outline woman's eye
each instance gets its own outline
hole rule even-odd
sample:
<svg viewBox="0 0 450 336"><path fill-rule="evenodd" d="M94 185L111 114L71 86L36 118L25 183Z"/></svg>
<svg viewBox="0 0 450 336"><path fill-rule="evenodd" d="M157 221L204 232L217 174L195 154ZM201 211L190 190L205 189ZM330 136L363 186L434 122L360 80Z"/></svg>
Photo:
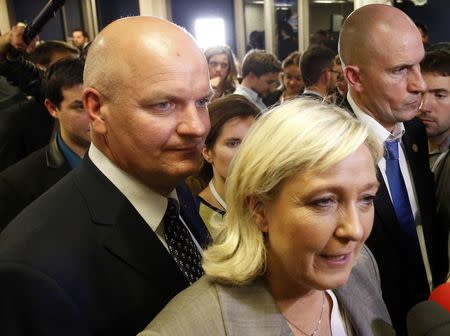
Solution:
<svg viewBox="0 0 450 336"><path fill-rule="evenodd" d="M371 195L365 195L362 199L362 200L365 204L372 205L374 203L375 195L369 194Z"/></svg>
<svg viewBox="0 0 450 336"><path fill-rule="evenodd" d="M332 197L325 197L323 198L317 199L312 202L312 204L316 207L323 208L328 207L334 204L335 202L334 198Z"/></svg>
<svg viewBox="0 0 450 336"><path fill-rule="evenodd" d="M235 140L230 140L227 142L227 146L230 147L238 147L241 143L241 141L237 139L233 139Z"/></svg>

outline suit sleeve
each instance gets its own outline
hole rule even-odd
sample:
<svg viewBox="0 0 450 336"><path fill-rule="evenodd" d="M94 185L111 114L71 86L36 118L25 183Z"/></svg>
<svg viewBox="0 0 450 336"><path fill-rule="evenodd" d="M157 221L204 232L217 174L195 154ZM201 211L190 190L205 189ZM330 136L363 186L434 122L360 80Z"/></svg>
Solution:
<svg viewBox="0 0 450 336"><path fill-rule="evenodd" d="M7 181L5 181L0 175L0 231L1 233L6 226L17 214L17 210L14 204L14 200L15 194L13 190Z"/></svg>
<svg viewBox="0 0 450 336"><path fill-rule="evenodd" d="M85 324L85 320L81 317L70 297L60 288L56 282L44 274L34 270L23 264L1 261L0 266L0 334L11 336L40 335L52 336L61 335L90 335Z"/></svg>

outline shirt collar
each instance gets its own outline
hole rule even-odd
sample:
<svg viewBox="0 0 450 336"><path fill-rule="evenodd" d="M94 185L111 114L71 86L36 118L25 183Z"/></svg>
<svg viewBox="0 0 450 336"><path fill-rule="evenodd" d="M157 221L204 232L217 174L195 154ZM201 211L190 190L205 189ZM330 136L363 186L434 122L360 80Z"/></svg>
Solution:
<svg viewBox="0 0 450 336"><path fill-rule="evenodd" d="M257 101L258 101L262 102L262 98L258 95L258 93L253 90L252 89L242 85L239 85L240 89L248 94L248 96L250 96L252 100Z"/></svg>
<svg viewBox="0 0 450 336"><path fill-rule="evenodd" d="M56 133L56 138L58 146L65 158L69 165L71 169L73 169L78 166L81 162L81 158L64 142L61 136L59 131L57 132Z"/></svg>
<svg viewBox="0 0 450 336"><path fill-rule="evenodd" d="M395 124L393 133L390 132L379 123L374 118L370 116L361 109L355 102L349 92L347 94L347 99L356 117L372 131L380 142L399 140L400 141L405 131L404 124L401 122Z"/></svg>
<svg viewBox="0 0 450 336"><path fill-rule="evenodd" d="M167 207L168 202L167 198L159 194L117 166L106 157L92 142L89 149L89 158L97 167L119 190L130 202L153 230L154 232L161 223ZM168 197L176 200L177 206L179 210L179 203L176 191L172 190Z"/></svg>
<svg viewBox="0 0 450 336"><path fill-rule="evenodd" d="M312 94L317 95L317 96L322 98L323 99L325 98L319 93L313 90L309 89L307 89L305 88L303 92L303 94Z"/></svg>

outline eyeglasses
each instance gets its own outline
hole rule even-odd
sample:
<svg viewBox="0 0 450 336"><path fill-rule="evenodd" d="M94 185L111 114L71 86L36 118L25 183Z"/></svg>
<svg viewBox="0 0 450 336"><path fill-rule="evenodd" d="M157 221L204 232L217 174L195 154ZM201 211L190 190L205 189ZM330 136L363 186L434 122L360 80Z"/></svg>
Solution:
<svg viewBox="0 0 450 336"><path fill-rule="evenodd" d="M228 67L228 63L223 63L212 61L210 63L209 61L209 66L213 68L219 67L223 69L229 68Z"/></svg>

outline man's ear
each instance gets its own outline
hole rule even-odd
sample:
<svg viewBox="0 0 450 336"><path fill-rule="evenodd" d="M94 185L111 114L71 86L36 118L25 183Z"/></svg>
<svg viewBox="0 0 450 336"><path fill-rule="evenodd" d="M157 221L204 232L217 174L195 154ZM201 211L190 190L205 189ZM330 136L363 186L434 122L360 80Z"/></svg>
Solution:
<svg viewBox="0 0 450 336"><path fill-rule="evenodd" d="M105 98L100 92L95 89L91 87L86 87L83 93L83 103L85 110L89 117L91 121L91 130L99 134L106 134L106 126L104 113L105 107Z"/></svg>
<svg viewBox="0 0 450 336"><path fill-rule="evenodd" d="M44 100L44 104L48 111L54 119L59 119L59 112L57 106L48 99L47 98Z"/></svg>
<svg viewBox="0 0 450 336"><path fill-rule="evenodd" d="M350 66L346 66L343 70L343 73L346 79L348 84L351 88L357 92L361 92L363 87L361 81L361 71L359 67L354 65L348 65Z"/></svg>
<svg viewBox="0 0 450 336"><path fill-rule="evenodd" d="M202 153L204 160L211 164L213 163L213 159L212 150L207 148L205 145L202 150Z"/></svg>
<svg viewBox="0 0 450 336"><path fill-rule="evenodd" d="M245 204L254 220L261 232L267 233L269 229L268 225L267 216L266 212L267 212L266 206L259 197L255 196L248 196L245 200Z"/></svg>
<svg viewBox="0 0 450 336"><path fill-rule="evenodd" d="M319 80L320 81L321 81L324 86L328 87L331 79L331 71L328 69L324 69Z"/></svg>

